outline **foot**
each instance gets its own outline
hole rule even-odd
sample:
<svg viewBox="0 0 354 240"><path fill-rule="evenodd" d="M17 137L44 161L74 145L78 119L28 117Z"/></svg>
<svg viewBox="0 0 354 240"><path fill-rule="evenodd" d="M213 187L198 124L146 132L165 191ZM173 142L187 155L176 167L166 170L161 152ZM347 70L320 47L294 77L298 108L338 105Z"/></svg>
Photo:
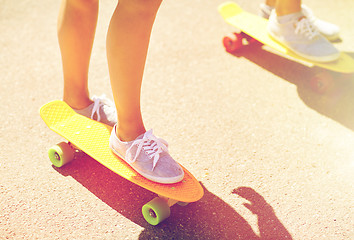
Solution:
<svg viewBox="0 0 354 240"><path fill-rule="evenodd" d="M340 53L326 38L322 36L308 18L301 12L300 12L278 17L275 10L273 10L269 18L268 27L268 32L271 37L297 54L302 57L313 61L324 62L328 62L333 61L339 58Z"/></svg>
<svg viewBox="0 0 354 240"><path fill-rule="evenodd" d="M302 9L302 12L317 29L320 33L330 41L338 40L339 36L340 28L336 25L326 21L319 19L315 16L310 8L303 4L301 5ZM265 4L261 4L260 7L260 15L264 18L269 19L271 12L271 11L275 8Z"/></svg>
<svg viewBox="0 0 354 240"><path fill-rule="evenodd" d="M91 104L87 107L83 109L72 109L76 112L82 115L97 121L104 123L113 127L117 122L117 116L115 107L113 103L103 95L99 97L93 96L93 103Z"/></svg>
<svg viewBox="0 0 354 240"><path fill-rule="evenodd" d="M123 142L116 136L116 125L112 131L110 139L110 147L114 153L127 162L133 169L146 178L155 182L169 184L181 181L184 177L184 172L180 165L169 155L167 142L162 139L158 138L153 135L152 130L150 130L139 136L136 140L128 142Z"/></svg>

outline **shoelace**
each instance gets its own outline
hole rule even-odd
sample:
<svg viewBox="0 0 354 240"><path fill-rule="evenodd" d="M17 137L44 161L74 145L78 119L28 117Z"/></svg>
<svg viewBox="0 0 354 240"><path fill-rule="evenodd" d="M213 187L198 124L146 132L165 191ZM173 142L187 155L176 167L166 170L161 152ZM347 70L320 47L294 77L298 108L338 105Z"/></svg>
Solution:
<svg viewBox="0 0 354 240"><path fill-rule="evenodd" d="M319 33L315 26L305 17L301 18L295 25L295 33L297 34L301 34L305 36L311 40L317 36L319 35Z"/></svg>
<svg viewBox="0 0 354 240"><path fill-rule="evenodd" d="M165 152L163 151L168 152L168 145L166 141L160 138L155 137L152 132L152 130L148 130L144 135L143 138L135 140L131 146L127 149L127 152L131 152L129 151L135 146L137 146L137 150L135 156L131 159L130 155L128 154L126 160L130 162L130 163L134 163L141 152L143 149L151 160L152 158L153 160L153 165L152 169L153 171L160 157L160 153Z"/></svg>
<svg viewBox="0 0 354 240"><path fill-rule="evenodd" d="M108 99L107 99L105 95L103 95L99 97L95 96L93 96L93 101L94 103L91 115L91 118L92 120L95 113L97 114L97 121L101 121L99 120L101 119L99 111L101 106L105 105L105 104L110 106L114 106L114 104Z"/></svg>
<svg viewBox="0 0 354 240"><path fill-rule="evenodd" d="M310 22L310 23L314 24L317 19L312 10L308 7L304 5L300 5L302 6L302 11L303 13L307 18Z"/></svg>

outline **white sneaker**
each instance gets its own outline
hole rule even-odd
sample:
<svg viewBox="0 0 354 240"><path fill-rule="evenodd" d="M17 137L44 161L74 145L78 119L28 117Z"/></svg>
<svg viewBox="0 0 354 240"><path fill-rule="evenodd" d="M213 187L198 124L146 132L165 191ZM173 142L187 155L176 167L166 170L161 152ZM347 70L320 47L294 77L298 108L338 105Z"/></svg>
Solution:
<svg viewBox="0 0 354 240"><path fill-rule="evenodd" d="M333 61L339 58L340 53L325 37L320 34L316 28L302 12L300 12L284 16L277 17L275 9L273 10L269 18L268 27L268 32L271 37L297 54L302 57L313 61L324 62L328 62Z"/></svg>
<svg viewBox="0 0 354 240"><path fill-rule="evenodd" d="M113 127L110 139L110 147L114 153L124 160L135 170L140 174L151 181L168 184L181 181L184 177L184 172L180 165L168 154L168 145L165 140L158 138L153 135L152 130L147 131L146 133L139 136L136 140L128 142L122 142L116 135L116 126Z"/></svg>
<svg viewBox="0 0 354 240"><path fill-rule="evenodd" d="M97 121L104 123L113 127L117 122L117 118L116 109L114 103L105 97L105 95L103 95L99 97L93 95L93 103L87 107L81 110L73 109L76 112L82 115Z"/></svg>
<svg viewBox="0 0 354 240"><path fill-rule="evenodd" d="M312 10L308 7L302 3L301 8L302 6L302 12L324 37L326 37L328 40L333 41L339 38L339 36L340 28L336 25L332 23L319 19L314 15ZM263 3L263 4L260 5L260 13L259 15L264 18L269 19L271 12L271 11L275 8L270 6Z"/></svg>
<svg viewBox="0 0 354 240"><path fill-rule="evenodd" d="M269 19L269 17L271 13L274 8L274 7L268 5L264 3L261 3L260 6L259 16L260 16L266 19Z"/></svg>
<svg viewBox="0 0 354 240"><path fill-rule="evenodd" d="M311 9L305 5L302 5L302 9L304 14L314 25L322 35L328 39L328 40L333 41L339 38L339 36L340 28L336 25L332 23L316 18Z"/></svg>

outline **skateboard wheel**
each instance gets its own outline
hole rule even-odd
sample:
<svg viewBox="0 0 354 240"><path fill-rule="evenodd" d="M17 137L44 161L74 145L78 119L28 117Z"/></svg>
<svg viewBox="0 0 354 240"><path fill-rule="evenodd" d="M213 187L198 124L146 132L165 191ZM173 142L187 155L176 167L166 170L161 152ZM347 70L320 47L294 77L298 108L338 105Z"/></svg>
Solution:
<svg viewBox="0 0 354 240"><path fill-rule="evenodd" d="M148 223L152 225L156 225L160 223L170 216L170 208L166 201L161 198L157 197L156 197L142 207L142 213L145 219Z"/></svg>
<svg viewBox="0 0 354 240"><path fill-rule="evenodd" d="M236 51L241 48L242 48L243 44L242 40L242 36L240 34L234 33L234 36L225 36L223 39L223 44L227 52L232 53Z"/></svg>
<svg viewBox="0 0 354 240"><path fill-rule="evenodd" d="M65 142L58 143L60 144L55 145L49 149L48 154L50 160L55 167L61 167L73 160L74 156L74 151L70 146L69 144Z"/></svg>

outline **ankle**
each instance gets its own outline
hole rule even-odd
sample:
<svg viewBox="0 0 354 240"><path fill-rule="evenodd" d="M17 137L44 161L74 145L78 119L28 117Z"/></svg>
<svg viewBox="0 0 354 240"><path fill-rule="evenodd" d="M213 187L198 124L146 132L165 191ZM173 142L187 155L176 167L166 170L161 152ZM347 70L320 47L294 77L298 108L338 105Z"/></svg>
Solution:
<svg viewBox="0 0 354 240"><path fill-rule="evenodd" d="M124 142L127 142L135 140L138 137L146 132L145 127L143 126L137 126L139 127L131 126L125 126L119 123L116 128L116 134L119 139Z"/></svg>
<svg viewBox="0 0 354 240"><path fill-rule="evenodd" d="M83 109L87 107L94 102L88 97L76 98L69 97L64 95L63 100L65 102L72 108L78 110L79 110Z"/></svg>
<svg viewBox="0 0 354 240"><path fill-rule="evenodd" d="M276 6L276 0L267 0L265 1L265 5L266 5L273 8Z"/></svg>
<svg viewBox="0 0 354 240"><path fill-rule="evenodd" d="M65 102L71 107L77 110L79 110L83 109L87 107L91 104L94 102L90 99L88 90L87 89L79 90L80 89L75 87L71 87L69 88L64 86L63 102L64 101ZM75 89L74 91L71 89Z"/></svg>

